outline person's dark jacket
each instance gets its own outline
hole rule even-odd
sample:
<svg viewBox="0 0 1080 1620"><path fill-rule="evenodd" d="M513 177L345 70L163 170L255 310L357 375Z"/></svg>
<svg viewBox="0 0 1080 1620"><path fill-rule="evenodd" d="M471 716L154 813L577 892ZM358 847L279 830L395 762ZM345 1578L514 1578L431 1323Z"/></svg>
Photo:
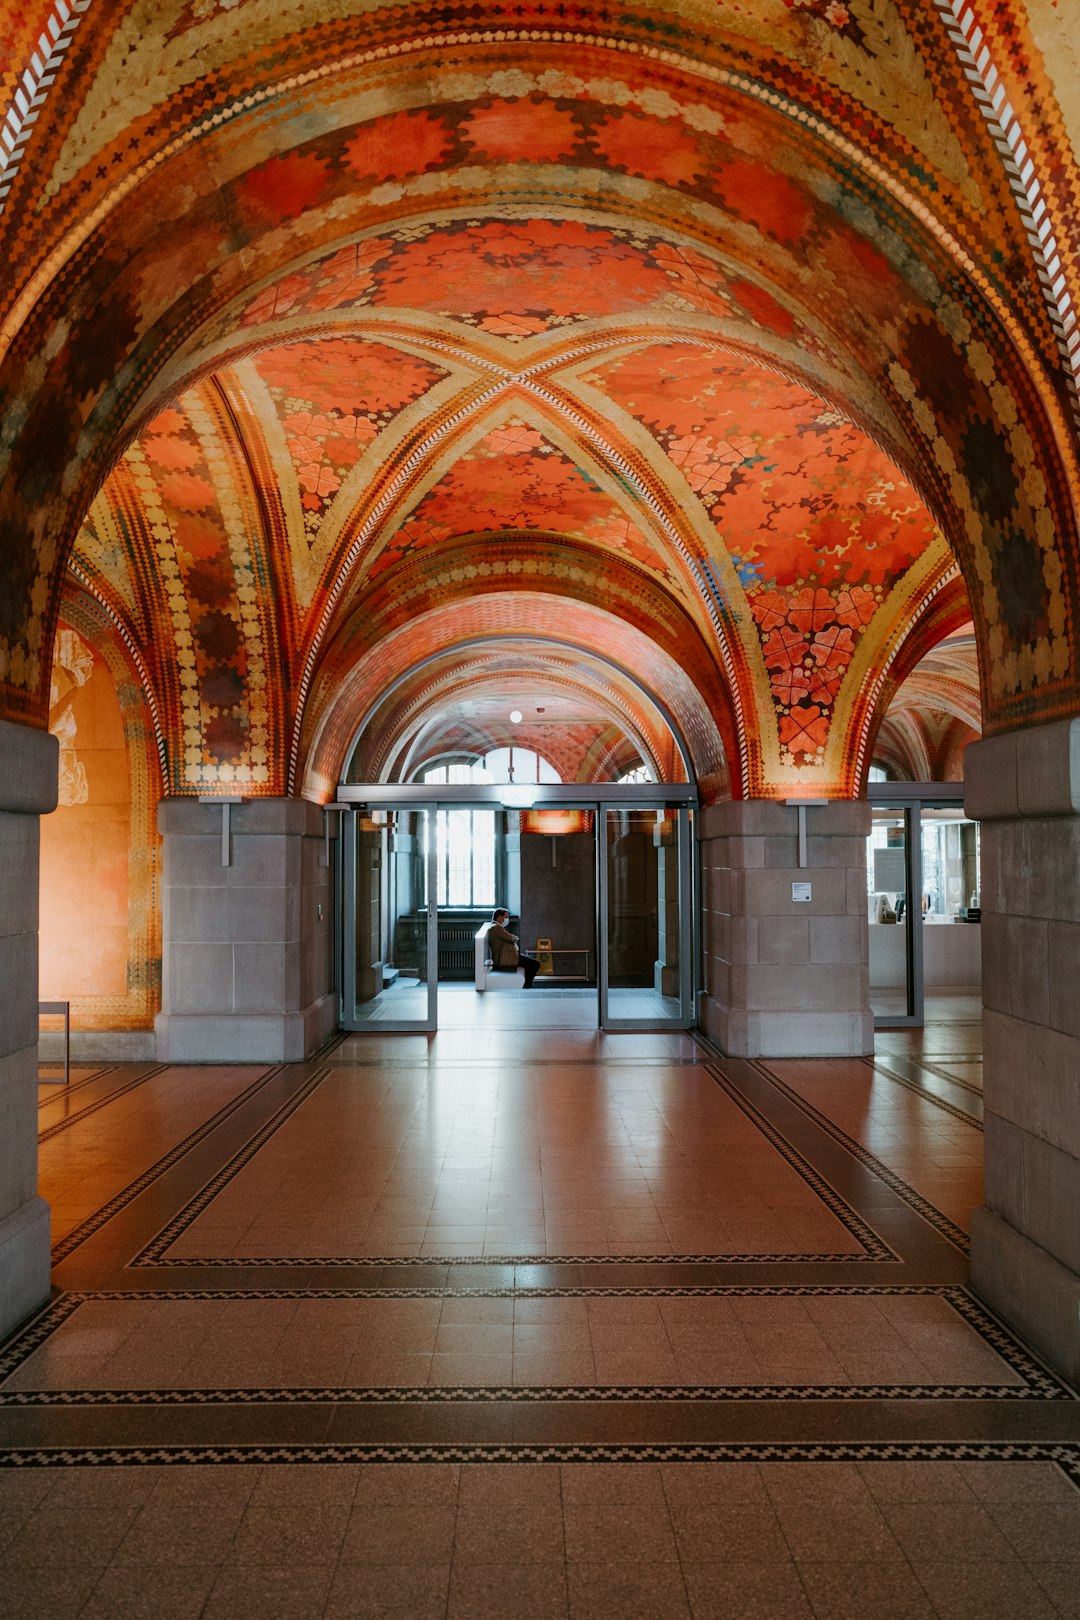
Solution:
<svg viewBox="0 0 1080 1620"><path fill-rule="evenodd" d="M502 925L494 924L487 931L487 944L493 967L498 968L516 968L519 963L518 939Z"/></svg>

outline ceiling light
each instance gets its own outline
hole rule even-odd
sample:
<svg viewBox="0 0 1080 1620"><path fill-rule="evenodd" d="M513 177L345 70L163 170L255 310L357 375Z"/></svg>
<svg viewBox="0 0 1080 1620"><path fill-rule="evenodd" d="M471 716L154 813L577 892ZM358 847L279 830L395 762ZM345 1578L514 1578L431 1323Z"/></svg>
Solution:
<svg viewBox="0 0 1080 1620"><path fill-rule="evenodd" d="M523 716L520 710L516 709L510 712L510 719L512 723L516 725L521 723Z"/></svg>

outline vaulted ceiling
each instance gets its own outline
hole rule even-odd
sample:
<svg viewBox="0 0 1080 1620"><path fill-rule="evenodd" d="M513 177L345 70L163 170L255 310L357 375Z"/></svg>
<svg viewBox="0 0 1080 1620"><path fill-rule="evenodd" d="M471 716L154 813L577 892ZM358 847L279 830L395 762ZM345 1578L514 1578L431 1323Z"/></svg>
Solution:
<svg viewBox="0 0 1080 1620"><path fill-rule="evenodd" d="M555 25L542 6L486 7L482 26L421 5L381 6L370 0L158 0L152 7L120 0L107 7L29 6L0 23L10 60L40 65L31 120L10 85L19 136L0 179L0 244L14 273L1 293L0 693L8 716L44 721L52 627L63 596L104 616L147 697L170 792L329 793L359 730L374 774L469 730L459 704L501 702L518 677L559 704L574 690L578 773L638 756L666 774L689 767L707 794L857 793L904 651L947 595L972 619L988 730L1073 709L1078 703L1075 383L1070 342L1072 148L1023 6L985 6L986 60L1017 90L1008 115L1027 135L1030 173L1002 158L1015 132L985 114L959 0L759 0L741 7L661 2L609 17L588 7Z"/></svg>

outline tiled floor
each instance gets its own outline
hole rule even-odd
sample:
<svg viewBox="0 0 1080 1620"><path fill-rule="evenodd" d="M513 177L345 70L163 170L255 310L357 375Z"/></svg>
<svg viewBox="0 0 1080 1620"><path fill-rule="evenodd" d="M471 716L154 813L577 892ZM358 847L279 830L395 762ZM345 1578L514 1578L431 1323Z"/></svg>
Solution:
<svg viewBox="0 0 1080 1620"><path fill-rule="evenodd" d="M1080 1402L967 1292L965 1224L981 1193L980 1028L965 1017L882 1036L875 1062L730 1062L687 1035L603 1035L577 1024L449 1027L437 1034L345 1037L308 1065L208 1069L123 1065L76 1071L69 1091L42 1087L42 1179L56 1214L54 1303L0 1351L0 1620L331 1617L763 1620L1007 1620L1080 1615Z"/></svg>

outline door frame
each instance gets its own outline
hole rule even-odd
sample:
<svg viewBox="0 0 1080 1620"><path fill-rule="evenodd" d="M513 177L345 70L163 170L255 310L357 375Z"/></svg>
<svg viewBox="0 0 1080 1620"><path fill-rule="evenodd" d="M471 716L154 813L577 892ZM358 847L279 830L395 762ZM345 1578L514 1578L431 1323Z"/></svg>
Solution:
<svg viewBox="0 0 1080 1620"><path fill-rule="evenodd" d="M692 815L698 808L698 793L694 784L543 783L523 785L484 783L436 785L426 784L339 784L334 803L340 810L427 810L429 832L426 856L428 939L428 1017L422 1022L382 1021L359 1025L345 1020L346 995L352 993L346 942L355 936L355 815L341 818L350 831L342 840L341 883L342 951L342 987L340 999L342 1026L363 1033L436 1032L437 1026L438 960L437 886L434 815L441 808L475 805L504 809L570 808L594 811L595 889L598 975L597 992L597 1029L616 1031L676 1030L694 1027L697 975L697 920L694 915L695 871ZM610 1017L607 1005L607 863L605 809L612 808L678 811L680 936L680 1014L677 1020L622 1019Z"/></svg>
<svg viewBox="0 0 1080 1620"><path fill-rule="evenodd" d="M427 926L426 936L427 1008L423 1019L382 1019L365 1022L358 1019L356 1011L356 883L357 837L363 805L338 801L340 807L356 813L341 816L340 847L340 911L342 926L340 946L341 974L339 1000L339 1026L353 1033L434 1033L437 1028L438 929L437 924L437 862L436 841L432 834L436 806L429 794L426 800L411 799L406 805L388 801L372 806L389 814L396 810L426 813L426 847L424 852ZM354 947L349 951L350 939Z"/></svg>
<svg viewBox="0 0 1080 1620"><path fill-rule="evenodd" d="M598 940L598 1025L601 1030L613 1032L690 1029L694 1021L696 962L693 927L692 805L685 803L677 806L661 802L656 795L652 804L620 805L614 802L598 806L596 825L596 845L598 902L597 936ZM645 1018L620 1018L610 1013L608 912L609 896L608 848L606 815L610 810L619 809L676 810L679 885L680 1011L678 1017L663 1021Z"/></svg>
<svg viewBox="0 0 1080 1620"><path fill-rule="evenodd" d="M906 931L907 1014L874 1014L874 1029L922 1028L925 1024L925 978L922 898L922 812L924 808L964 808L964 783L908 782L876 782L867 784L867 796L870 804L903 812L905 825L905 866L908 924ZM918 900L914 908L910 903L913 896Z"/></svg>

